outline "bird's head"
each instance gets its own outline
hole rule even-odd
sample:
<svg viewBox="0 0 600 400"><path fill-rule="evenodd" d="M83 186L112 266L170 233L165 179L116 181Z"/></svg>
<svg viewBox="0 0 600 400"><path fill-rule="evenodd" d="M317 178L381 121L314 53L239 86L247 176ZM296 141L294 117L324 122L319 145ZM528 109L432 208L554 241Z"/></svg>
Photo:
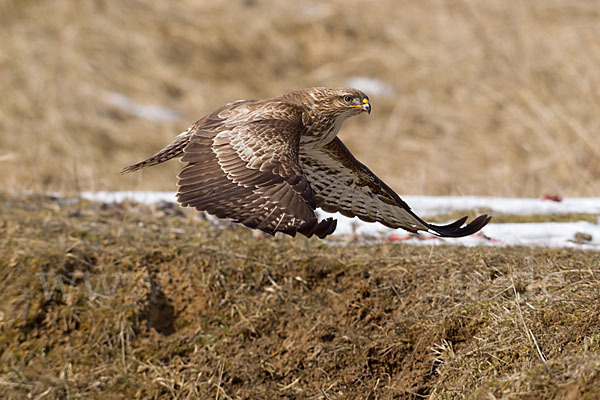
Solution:
<svg viewBox="0 0 600 400"><path fill-rule="evenodd" d="M363 92L359 90L351 88L327 89L329 88L311 88L307 93L307 98L313 105L312 110L320 114L330 116L336 119L339 117L345 118L365 112L370 113L371 107L368 96Z"/></svg>
<svg viewBox="0 0 600 400"><path fill-rule="evenodd" d="M371 110L371 106L368 98L365 93L356 89L336 89L336 93L332 96L331 101L335 108L338 109L341 114L349 114L349 116L366 112L370 114Z"/></svg>

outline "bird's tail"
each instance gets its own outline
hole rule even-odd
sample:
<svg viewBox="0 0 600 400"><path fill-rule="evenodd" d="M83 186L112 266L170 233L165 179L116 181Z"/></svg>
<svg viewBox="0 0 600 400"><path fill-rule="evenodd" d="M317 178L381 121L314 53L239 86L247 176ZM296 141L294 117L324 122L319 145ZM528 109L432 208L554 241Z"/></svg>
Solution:
<svg viewBox="0 0 600 400"><path fill-rule="evenodd" d="M191 135L189 135L190 129L177 136L174 141L151 157L141 162L123 168L120 173L124 174L136 171L148 167L156 165L177 157L181 157L183 155L184 149L190 141Z"/></svg>

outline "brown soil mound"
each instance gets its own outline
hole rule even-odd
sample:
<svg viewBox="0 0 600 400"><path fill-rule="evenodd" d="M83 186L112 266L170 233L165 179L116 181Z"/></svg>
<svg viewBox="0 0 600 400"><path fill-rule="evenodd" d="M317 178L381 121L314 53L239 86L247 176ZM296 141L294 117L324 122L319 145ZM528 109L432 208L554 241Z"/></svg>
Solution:
<svg viewBox="0 0 600 400"><path fill-rule="evenodd" d="M394 244L329 246L318 240L275 238L254 239L249 230L216 228L167 205L149 207L130 203L106 205L46 198L24 198L0 197L0 386L8 398L75 398L332 399L591 398L600 397L600 253L558 249L504 248L420 247Z"/></svg>

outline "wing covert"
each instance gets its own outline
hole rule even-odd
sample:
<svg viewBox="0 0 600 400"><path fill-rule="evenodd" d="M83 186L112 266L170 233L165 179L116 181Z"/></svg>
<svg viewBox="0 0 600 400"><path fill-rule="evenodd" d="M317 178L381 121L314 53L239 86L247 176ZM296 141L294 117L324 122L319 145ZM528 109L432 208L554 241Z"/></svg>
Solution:
<svg viewBox="0 0 600 400"><path fill-rule="evenodd" d="M208 118L205 124L198 126L185 149L181 161L187 163L178 176L178 190L177 197L182 206L190 206L221 218L227 218L253 228L273 234L279 231L293 236L299 232L309 237L314 234L323 237L333 232L336 224L333 218L318 222L314 212L316 205L313 192L298 163L300 128L286 121L265 119L228 124L226 119L220 119L217 112Z"/></svg>
<svg viewBox="0 0 600 400"><path fill-rule="evenodd" d="M488 223L491 217L483 214L464 226L467 216L447 225L436 225L428 223L417 216L399 196L364 165L357 160L346 147L338 137L331 142L321 148L313 148L300 152L300 164L315 193L317 206L328 212L338 212L349 217L357 217L368 222L379 222L391 228L401 228L411 232L425 231L441 237L461 237L475 233Z"/></svg>

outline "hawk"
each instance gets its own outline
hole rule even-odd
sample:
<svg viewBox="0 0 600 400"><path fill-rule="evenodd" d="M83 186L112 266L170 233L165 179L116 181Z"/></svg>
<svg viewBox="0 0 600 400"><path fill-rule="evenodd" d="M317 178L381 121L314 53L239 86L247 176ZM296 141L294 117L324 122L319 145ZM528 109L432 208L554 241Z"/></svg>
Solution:
<svg viewBox="0 0 600 400"><path fill-rule="evenodd" d="M348 88L333 89L317 87L292 92L278 97L256 100L240 100L227 104L197 121L159 152L146 160L124 168L120 173L129 173L179 157L185 165L179 173L177 199L180 204L272 234L280 232L293 236L300 233L310 238L313 234L322 239L335 231L337 220L329 218L319 221L315 213L317 208L370 222L379 222L390 228L400 228L412 232L425 231L440 237L461 237L475 233L488 223L491 217L483 214L466 225L467 216L447 225L434 225L423 220L388 186L354 157L337 136L343 122L348 118L371 110L369 99L362 91Z"/></svg>

